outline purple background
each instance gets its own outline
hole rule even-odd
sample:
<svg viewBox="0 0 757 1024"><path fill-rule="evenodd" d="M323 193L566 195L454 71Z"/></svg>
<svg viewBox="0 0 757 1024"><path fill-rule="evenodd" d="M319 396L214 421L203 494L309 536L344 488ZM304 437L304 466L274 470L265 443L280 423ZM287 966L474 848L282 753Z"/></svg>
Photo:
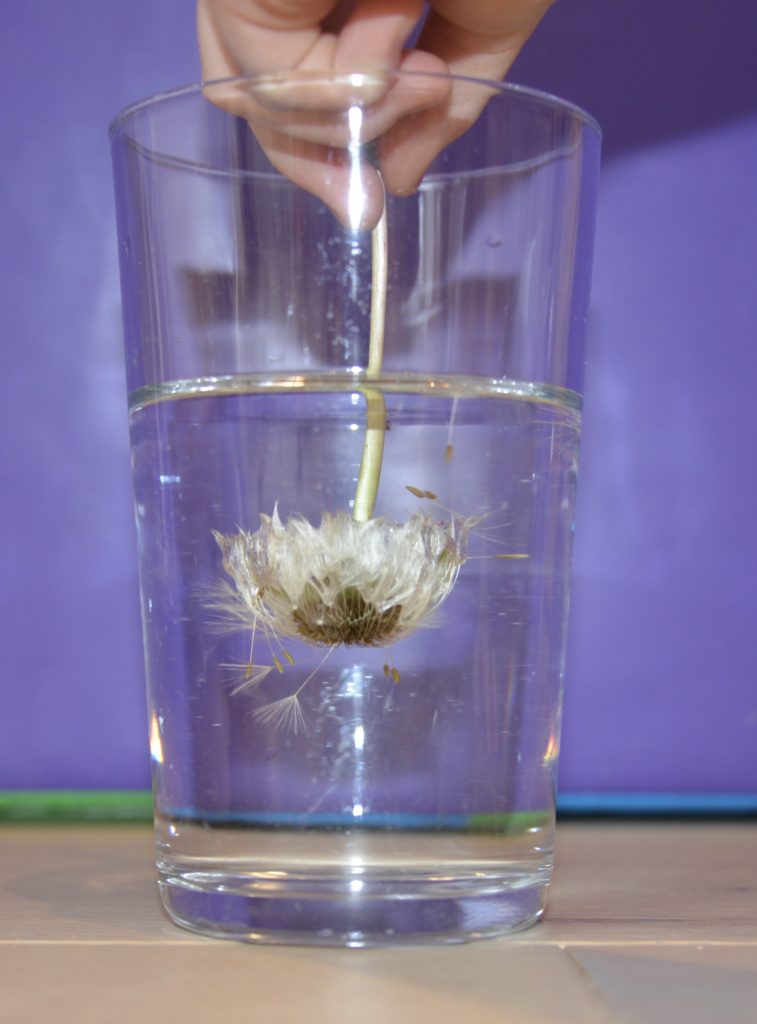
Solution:
<svg viewBox="0 0 757 1024"><path fill-rule="evenodd" d="M718 7L679 0L561 0L550 13L510 77L572 98L597 116L606 132L589 337L586 413L561 783L563 792L757 792L757 472L755 416L757 297L757 11L752 0L734 0ZM3 326L1 618L3 713L0 719L0 788L141 787L149 782L112 191L106 129L112 113L135 98L198 78L191 0L4 0L0 48L0 304Z"/></svg>

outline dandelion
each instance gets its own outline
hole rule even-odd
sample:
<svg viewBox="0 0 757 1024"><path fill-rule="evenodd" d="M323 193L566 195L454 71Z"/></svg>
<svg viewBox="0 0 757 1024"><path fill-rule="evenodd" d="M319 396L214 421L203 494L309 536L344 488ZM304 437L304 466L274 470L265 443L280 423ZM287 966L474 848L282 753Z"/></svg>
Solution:
<svg viewBox="0 0 757 1024"><path fill-rule="evenodd" d="M434 613L451 592L466 556L467 538L476 520L448 512L447 522L420 511L402 523L373 516L380 479L386 426L386 408L381 388L368 384L360 389L366 400L366 431L352 512L324 513L318 528L298 514L282 522L276 506L271 515L262 514L258 530L227 535L214 531L228 579L212 603L224 631L240 628L251 631L251 648L244 681L234 689L235 694L258 685L274 670L281 673L295 661L281 643L285 637L327 650L321 662L293 694L259 707L252 715L259 722L300 732L308 726L298 696L337 646L386 647L433 623ZM383 350L387 275L386 212L373 231L369 358L366 375L369 381L380 376ZM252 658L257 635L268 641L271 665L259 665ZM410 486L407 490L419 499L437 500L435 492ZM399 669L387 663L383 673L396 684L400 682Z"/></svg>
<svg viewBox="0 0 757 1024"><path fill-rule="evenodd" d="M432 624L435 612L451 592L465 558L468 535L474 520L452 514L446 523L419 511L402 524L382 517L358 523L346 513L324 513L319 528L300 515L282 521L276 507L272 515L262 515L258 531L229 535L214 532L230 582L213 606L228 624L264 634L271 645L289 637L331 651L337 646L385 647L404 639L418 629ZM277 702L280 713L270 704L255 713L259 721L303 727L301 712L283 701ZM246 673L257 683L270 673L257 664ZM278 672L284 669L281 658L272 653L272 662ZM287 650L281 652L290 666L294 660ZM393 667L389 675L398 683L399 672Z"/></svg>
<svg viewBox="0 0 757 1024"><path fill-rule="evenodd" d="M220 607L234 621L279 637L299 639L317 646L388 646L404 638L429 621L435 611L451 591L464 560L471 520L452 515L449 522L436 521L430 514L416 513L402 524L382 517L359 523L345 513L324 513L318 529L302 516L294 516L282 522L276 507L272 516L261 515L261 526L254 532L241 531L234 535L214 534L223 556L223 567L233 583ZM274 656L274 663L279 670L280 659Z"/></svg>

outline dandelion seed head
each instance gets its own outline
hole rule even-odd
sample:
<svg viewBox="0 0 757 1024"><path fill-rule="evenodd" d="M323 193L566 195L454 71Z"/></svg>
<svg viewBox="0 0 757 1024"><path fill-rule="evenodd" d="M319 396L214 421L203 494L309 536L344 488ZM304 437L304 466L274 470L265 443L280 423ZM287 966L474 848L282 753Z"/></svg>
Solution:
<svg viewBox="0 0 757 1024"><path fill-rule="evenodd" d="M378 646L395 643L429 622L433 613L450 593L464 560L468 534L474 521L452 515L447 523L438 521L428 514L417 513L403 523L381 518L358 523L346 513L324 514L319 528L300 515L282 522L276 508L271 516L262 515L259 530L231 535L213 534L223 554L224 569L234 584L223 595L227 614L235 623L260 624L281 636L298 638L315 645Z"/></svg>

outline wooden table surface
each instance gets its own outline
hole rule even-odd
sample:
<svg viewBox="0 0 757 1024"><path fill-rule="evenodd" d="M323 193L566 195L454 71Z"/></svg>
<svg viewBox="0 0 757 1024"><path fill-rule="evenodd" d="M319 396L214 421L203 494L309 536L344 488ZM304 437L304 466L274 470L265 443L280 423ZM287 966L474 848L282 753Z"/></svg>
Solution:
<svg viewBox="0 0 757 1024"><path fill-rule="evenodd" d="M557 867L548 915L540 925L513 937L450 947L343 950L256 946L206 939L175 928L163 915L155 890L150 829L142 825L8 825L0 829L0 1022L107 1024L111 1022L206 1024L318 1022L472 1024L524 1022L737 1024L757 1022L757 822L739 823L565 823L558 828Z"/></svg>

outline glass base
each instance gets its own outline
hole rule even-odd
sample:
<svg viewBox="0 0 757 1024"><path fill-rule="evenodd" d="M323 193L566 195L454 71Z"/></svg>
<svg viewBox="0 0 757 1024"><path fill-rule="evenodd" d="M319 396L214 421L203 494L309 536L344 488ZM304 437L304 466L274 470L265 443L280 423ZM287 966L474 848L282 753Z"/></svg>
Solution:
<svg viewBox="0 0 757 1024"><path fill-rule="evenodd" d="M161 816L157 818L157 862L162 903L175 923L205 935L265 943L361 947L406 944L454 943L506 934L532 925L542 915L552 871L553 817L542 812L519 812L488 824L489 831L331 826L300 828L190 822Z"/></svg>
<svg viewBox="0 0 757 1024"><path fill-rule="evenodd" d="M343 880L283 877L284 872L272 872L265 879L223 874L217 870L192 871L191 876L167 873L164 868L158 885L166 912L177 925L208 936L259 943L359 947L411 944L450 944L504 935L526 928L540 919L546 903L547 885L543 878L517 876L456 879L441 877L402 879Z"/></svg>

